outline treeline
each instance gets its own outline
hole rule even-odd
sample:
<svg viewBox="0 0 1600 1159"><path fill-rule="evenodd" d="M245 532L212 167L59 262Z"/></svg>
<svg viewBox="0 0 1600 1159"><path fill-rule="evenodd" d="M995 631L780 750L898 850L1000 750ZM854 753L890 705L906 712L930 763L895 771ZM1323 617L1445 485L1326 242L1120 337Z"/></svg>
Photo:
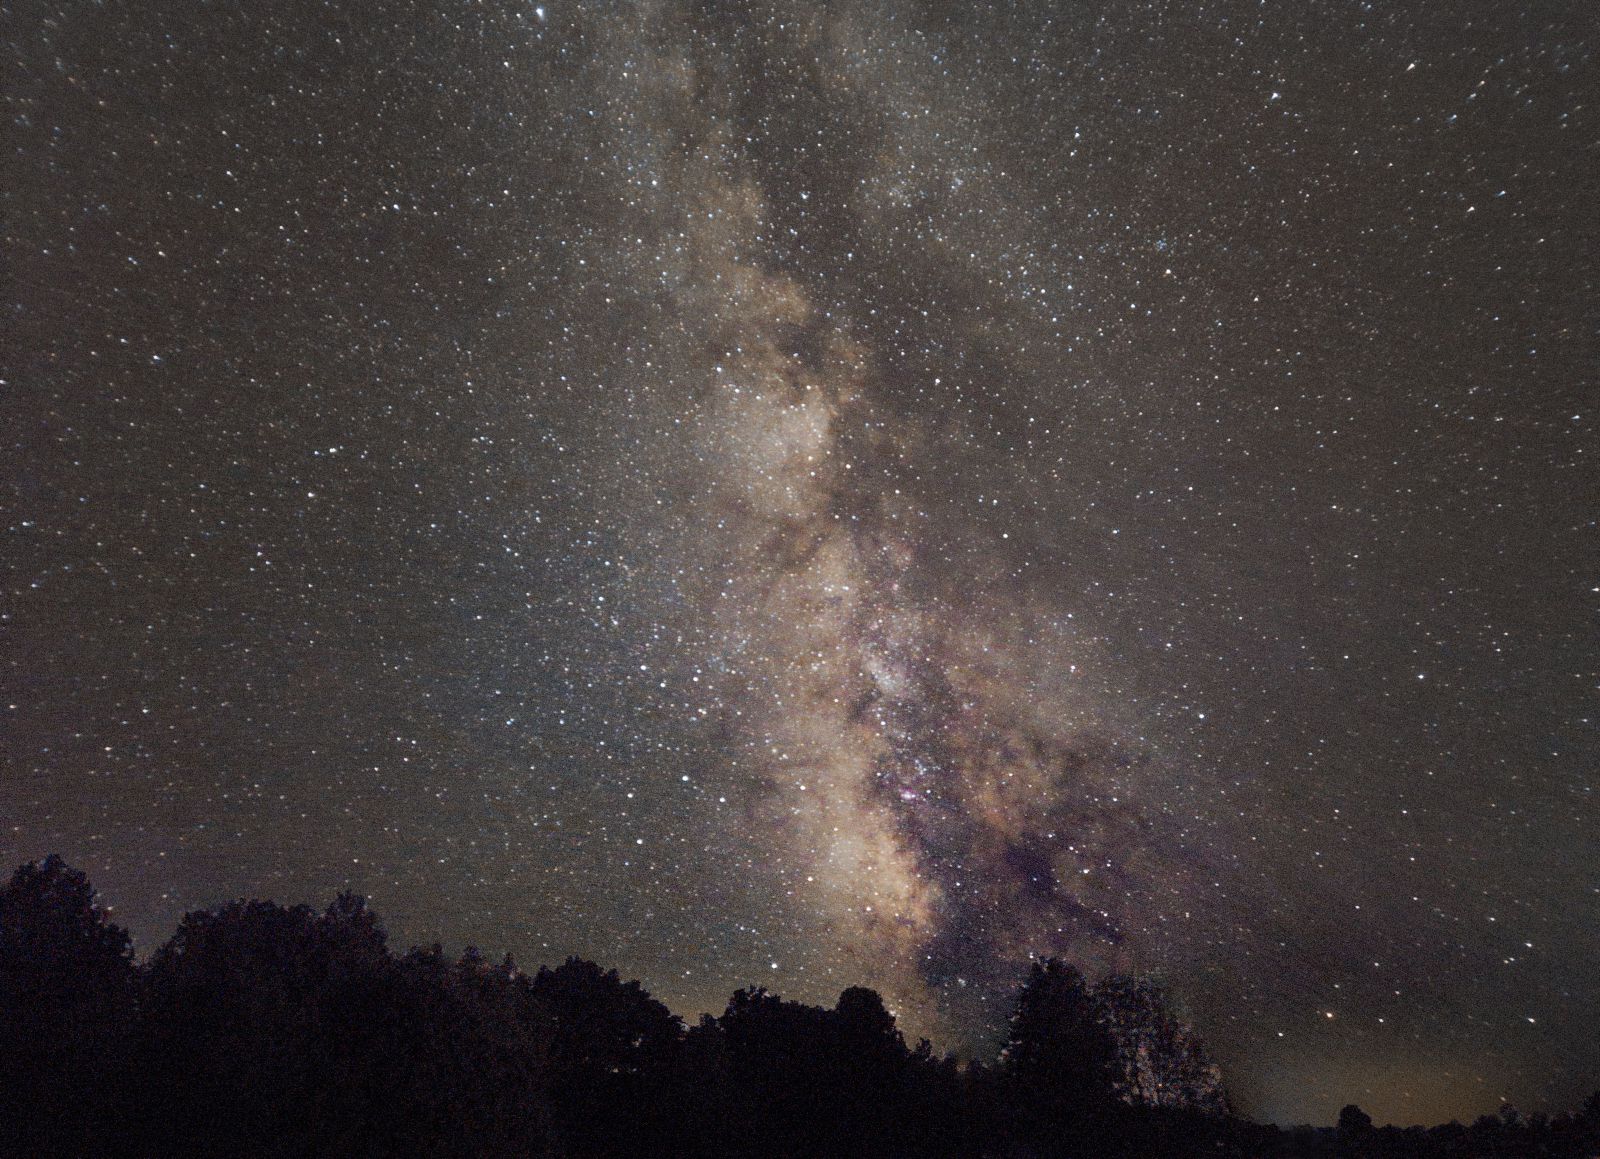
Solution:
<svg viewBox="0 0 1600 1159"><path fill-rule="evenodd" d="M0 1155L35 1156L834 1156L1589 1156L1600 1152L1600 1093L1580 1115L1525 1119L1513 1114L1430 1130L1377 1129L1353 1106L1333 1129L1285 1132L1231 1115L1215 1066L1156 986L1118 976L1092 986L1069 963L1038 962L1019 987L1007 1041L992 1066L937 1057L926 1040L909 1047L876 992L853 986L829 1010L787 1001L758 987L734 993L724 1013L689 1028L637 984L578 958L530 974L472 951L447 959L437 946L396 955L363 898L343 893L324 911L249 900L187 915L172 938L138 966L127 934L106 919L85 876L54 857L19 868L0 894Z"/></svg>

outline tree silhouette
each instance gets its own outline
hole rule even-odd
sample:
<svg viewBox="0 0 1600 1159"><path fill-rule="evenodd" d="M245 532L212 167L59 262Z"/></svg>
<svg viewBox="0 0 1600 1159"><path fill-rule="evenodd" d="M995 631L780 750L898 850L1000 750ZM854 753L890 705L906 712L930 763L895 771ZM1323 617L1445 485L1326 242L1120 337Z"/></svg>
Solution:
<svg viewBox="0 0 1600 1159"><path fill-rule="evenodd" d="M509 960L495 966L471 949L453 964L437 948L411 951L396 963L401 985L399 1026L405 1039L396 1045L405 1061L397 1090L409 1103L408 1125L394 1137L391 1153L425 1153L510 1159L554 1150L548 1096L553 1028L548 1011L534 995L531 983Z"/></svg>
<svg viewBox="0 0 1600 1159"><path fill-rule="evenodd" d="M1341 1135L1361 1136L1373 1131L1373 1119L1357 1105L1348 1104L1339 1111L1336 1128Z"/></svg>
<svg viewBox="0 0 1600 1159"><path fill-rule="evenodd" d="M1034 963L1017 996L1006 1044L1001 1054L1002 1108L1011 1130L1038 1141L1057 1140L1059 1145L1080 1148L1095 1147L1106 1129L1105 1120L1117 1105L1118 1059L1116 1045L1100 1017L1082 973L1074 965L1052 958Z"/></svg>
<svg viewBox="0 0 1600 1159"><path fill-rule="evenodd" d="M243 1140L276 1141L278 1153L309 1152L317 1141L316 1127L303 1116L335 1080L334 1065L319 1039L321 990L329 957L320 945L317 915L307 906L284 907L265 901L238 901L212 910L187 913L172 938L157 950L148 967L145 992L151 1142L176 1125L185 1148L200 1154L225 1154Z"/></svg>
<svg viewBox="0 0 1600 1159"><path fill-rule="evenodd" d="M884 1154L912 1128L903 1112L917 1082L929 1073L913 1069L913 1057L877 991L858 986L845 989L825 1021L824 1065L831 1073L832 1082L824 1088L823 1097L831 1100L838 1133L835 1152L851 1147L864 1154Z"/></svg>
<svg viewBox="0 0 1600 1159"><path fill-rule="evenodd" d="M862 987L846 988L832 1010L787 1000L760 987L736 991L720 1019L705 1019L687 1037L688 1054L713 1064L724 1104L738 1106L745 1112L719 1144L730 1152L833 1156L874 1156L888 1154L946 1155L962 1136L951 1118L951 1109L960 1105L960 1080L953 1064L933 1060L931 1047L924 1042L917 1053L908 1050L893 1017L875 991Z"/></svg>
<svg viewBox="0 0 1600 1159"><path fill-rule="evenodd" d="M760 1154L791 1157L970 1156L1334 1159L1341 1156L1393 1159L1590 1159L1600 1152L1600 1092L1575 1113L1522 1115L1508 1106L1467 1126L1377 1129L1357 1106L1345 1106L1335 1127L1283 1129L1240 1120L1226 1109L1216 1071L1163 992L1148 981L1112 975L1091 988L1077 968L1055 959L1035 963L1019 989L1005 1047L995 1068L937 1058L926 1039L910 1051L882 997L864 986L844 989L832 1010L786 1000L759 987L735 992L721 1017L704 1016L691 1031L638 984L580 958L530 977L471 948L451 959L437 946L392 955L381 921L358 895L342 893L324 910L247 900L189 914L143 969L134 968L128 935L109 922L85 876L54 857L19 868L0 896L0 1156L430 1156L487 1159L669 1155L723 1159Z"/></svg>
<svg viewBox="0 0 1600 1159"><path fill-rule="evenodd" d="M0 1154L85 1154L107 1119L118 1111L110 1093L119 1088L126 1038L132 1025L134 973L131 942L126 931L108 921L86 876L52 853L44 862L20 866L0 894Z"/></svg>
<svg viewBox="0 0 1600 1159"><path fill-rule="evenodd" d="M894 1018L885 1007L880 994L868 988L853 985L842 992L835 1007L833 1021L839 1033L842 1047L850 1052L862 1055L881 1055L901 1058L905 1053L904 1038L896 1028Z"/></svg>
<svg viewBox="0 0 1600 1159"><path fill-rule="evenodd" d="M1112 974L1093 988L1092 999L1116 1047L1117 1065L1116 1091L1125 1101L1157 1108L1196 1110L1214 1114L1224 1113L1226 1102L1218 1068L1210 1061L1193 1029L1175 1014L1167 994L1151 980Z"/></svg>
<svg viewBox="0 0 1600 1159"><path fill-rule="evenodd" d="M391 1154L418 1151L435 1154L522 1155L543 1145L547 1126L542 1087L550 1026L525 977L471 958L453 964L436 951L414 951L397 962L388 954L381 925L362 900L346 893L319 916L308 907L249 900L186 915L174 937L155 952L146 979L147 1136L154 1150L203 1155Z"/></svg>
<svg viewBox="0 0 1600 1159"><path fill-rule="evenodd" d="M555 1028L551 1060L561 1073L589 1076L638 1073L676 1047L683 1033L682 1023L663 1004L650 997L637 981L623 982L616 970L605 971L592 962L573 957L554 970L542 966L532 981L532 991L554 1020Z"/></svg>
<svg viewBox="0 0 1600 1159"><path fill-rule="evenodd" d="M746 1095L747 1104L771 1124L774 1133L807 1132L814 1123L816 1077L811 1071L821 1039L822 1010L787 1001L759 986L736 991L718 1022L731 1072Z"/></svg>
<svg viewBox="0 0 1600 1159"><path fill-rule="evenodd" d="M562 1137L568 1148L582 1154L647 1152L657 1148L681 1115L681 1101L672 1097L683 1037L683 1023L635 981L623 982L616 970L603 970L593 962L573 957L554 970L542 967L532 981L531 992L552 1025L550 1088Z"/></svg>
<svg viewBox="0 0 1600 1159"><path fill-rule="evenodd" d="M1017 997L1007 1042L1002 1054L1002 1067L1030 1089L1047 1093L1065 1104L1080 1108L1104 1105L1114 1097L1119 1074L1116 1044L1102 1021L1082 973L1072 964L1053 958L1034 963Z"/></svg>

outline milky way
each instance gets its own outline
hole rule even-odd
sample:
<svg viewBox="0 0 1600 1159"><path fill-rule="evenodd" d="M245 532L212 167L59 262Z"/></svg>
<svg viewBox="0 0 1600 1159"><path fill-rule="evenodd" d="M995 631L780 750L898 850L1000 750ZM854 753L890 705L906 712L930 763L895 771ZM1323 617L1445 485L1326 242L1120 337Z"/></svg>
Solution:
<svg viewBox="0 0 1600 1159"><path fill-rule="evenodd" d="M878 987L909 1034L988 1057L1031 956L1155 974L1174 989L1250 1113L1328 1122L1346 1101L1400 1123L1574 1103L1596 1083L1596 846L1594 336L1594 32L1579 11L1501 5L1045 4L461 4L419 1L371 10L339 5L24 5L5 25L14 167L5 189L1 851L12 864L57 850L87 871L148 951L187 910L242 895L317 901L344 887L368 893L400 942L476 943L529 964L577 952L623 970L691 1019L749 983L822 1004L853 983Z"/></svg>
<svg viewBox="0 0 1600 1159"><path fill-rule="evenodd" d="M943 484L923 476L971 434L939 416L896 410L889 380L896 375L866 327L839 308L819 309L806 285L760 254L762 237L778 227L770 198L784 195L753 180L732 123L705 114L705 100L671 115L694 126L673 158L655 159L683 213L665 241L663 292L651 302L667 322L637 339L645 366L628 393L647 415L629 434L639 445L622 485L634 540L675 536L649 586L682 595L689 624L711 625L712 673L703 672L704 653L688 653L692 682L721 715L733 709L741 777L758 787L749 814L818 923L808 935L841 953L853 947L862 969L891 991L905 1019L948 1040L975 1026L971 1018L939 1019L970 985L982 1002L1008 991L1032 954L1063 952L1087 963L1111 961L1130 921L1147 930L1160 912L1147 864L1168 854L1139 808L1155 794L1137 743L1102 724L1096 695L1079 688L1079 661L1092 656L1061 607L1006 558L1006 533L984 525L1000 499L974 497L971 513L936 509ZM698 69L678 56L629 53L626 63L656 93L655 73L680 90L696 88ZM799 34L821 53L816 70L847 72L850 56L816 28ZM670 478L672 502L653 505L632 488Z"/></svg>
<svg viewBox="0 0 1600 1159"><path fill-rule="evenodd" d="M755 819L826 919L825 939L865 948L862 968L892 982L902 1003L926 1000L918 987L1010 986L1029 952L1081 952L1123 939L1118 926L1136 898L1128 867L1147 852L1128 794L1137 793L1135 755L1099 735L1092 698L1077 693L1072 635L994 562L954 565L936 556L949 530L918 501L918 486L883 487L897 467L938 454L939 435L893 414L878 401L880 371L841 318L820 318L794 281L740 260L725 237L701 238L692 227L684 244L705 262L693 280L727 296L704 310L719 323L707 340L709 366L692 364L694 415L683 434L696 465L673 515L686 512L689 537L670 557L702 579L690 615L715 625L718 652L736 658L708 690L720 703L742 705L738 736L764 792ZM760 232L765 210L756 194L727 189L708 215L734 217L740 242ZM998 583L998 601L982 593Z"/></svg>

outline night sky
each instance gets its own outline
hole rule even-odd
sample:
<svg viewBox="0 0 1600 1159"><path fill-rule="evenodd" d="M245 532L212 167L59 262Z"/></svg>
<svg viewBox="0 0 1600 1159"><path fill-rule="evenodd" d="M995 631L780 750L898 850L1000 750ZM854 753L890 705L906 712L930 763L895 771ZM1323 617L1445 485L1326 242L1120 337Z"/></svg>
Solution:
<svg viewBox="0 0 1600 1159"><path fill-rule="evenodd" d="M6 126L0 196L0 856L6 869L56 850L86 872L146 953L189 911L243 895L322 903L343 887L369 894L398 943L475 944L529 966L578 954L620 969L690 1019L750 983L823 1005L857 982L880 989L909 1035L989 1057L1030 953L1158 975L1180 996L1248 1115L1327 1124L1346 1101L1400 1124L1574 1105L1600 1082L1599 407L1600 27L1587 3L635 3L22 3L1 8Z"/></svg>

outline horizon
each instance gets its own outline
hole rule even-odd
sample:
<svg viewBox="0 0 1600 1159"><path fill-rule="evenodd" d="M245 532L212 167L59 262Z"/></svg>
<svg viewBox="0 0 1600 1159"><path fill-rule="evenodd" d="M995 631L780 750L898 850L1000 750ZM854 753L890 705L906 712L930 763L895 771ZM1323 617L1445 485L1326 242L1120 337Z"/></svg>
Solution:
<svg viewBox="0 0 1600 1159"><path fill-rule="evenodd" d="M464 942L457 946L434 940L410 941L402 948L396 941L383 911L372 898L362 895L371 906L385 932L390 952L398 956L411 951L440 947L448 960L457 960L469 949L477 949L488 962L500 962L508 955L512 957L520 974L530 975L573 959L591 962L603 969L617 969L606 957L575 953L557 953L532 965L531 970L510 950L490 950L478 943ZM937 1040L929 1040L937 1055L958 1060L963 1066L976 1062L986 1066L994 1066L1004 1046L1006 1028L1002 1022L993 1029L994 1040L986 1055L978 1055L978 1046L971 1044L948 1049ZM727 1011L728 999L713 1007L695 1010L690 1006L680 1011L679 1005L643 979L624 970L617 970L623 981L636 981L653 997L663 1002L685 1028L694 1027L702 1016L719 1018ZM1502 1098L1467 1117L1457 1115L1432 1121L1401 1123L1374 1120L1374 1126L1404 1129L1416 1127L1430 1128L1454 1122L1469 1126L1477 1118L1513 1108L1525 1115L1531 1113L1530 1108L1518 1108L1509 1100ZM1285 1130L1308 1126L1330 1131L1335 1127L1339 1108L1352 1104L1368 1109L1356 1099L1337 1099L1338 1106L1325 1122L1302 1120L1284 1121L1266 1116L1244 1116ZM754 977L725 989L730 998L736 992L760 987L781 998L829 1008L828 1000L813 997L802 999L768 985L769 980ZM292 902L270 897L240 897L227 899L198 907L195 912L212 911L236 902L261 901L288 907L305 904L315 912L321 912L316 901ZM152 941L141 951L139 940L130 931L135 963L146 966L150 957L171 935ZM899 1012L889 1003L886 1007L909 1044L919 1036L908 1034L899 1025ZM1570 1107L1548 1107L1534 1108L1550 1114L1577 1111L1577 1103ZM99 901L107 918L115 924L117 911L101 897ZM1430 1077L1438 1084L1441 1077L1448 1081L1449 1076L1419 1076L1425 1080ZM845 982L840 991L865 983ZM1224 1088L1228 1088L1228 1075L1224 1067L1222 1076ZM1020 972L1016 981L1019 986L1023 977ZM1600 1078L1593 1089L1600 1090Z"/></svg>

